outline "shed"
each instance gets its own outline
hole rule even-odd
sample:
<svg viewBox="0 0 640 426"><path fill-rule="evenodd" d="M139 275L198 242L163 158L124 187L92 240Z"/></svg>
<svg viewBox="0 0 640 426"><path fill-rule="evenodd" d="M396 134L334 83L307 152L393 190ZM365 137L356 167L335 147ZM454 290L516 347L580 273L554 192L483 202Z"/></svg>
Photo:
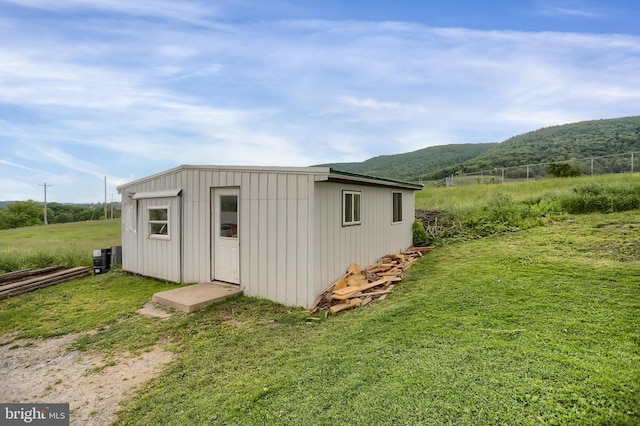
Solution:
<svg viewBox="0 0 640 426"><path fill-rule="evenodd" d="M421 189L421 185L343 172L326 167L308 167L302 168L183 165L166 171L119 186L117 190L122 196L122 266L125 271L178 283L220 281L238 285L246 295L266 298L286 305L309 307L319 293L343 274L351 262L366 266L386 254L403 251L412 244L412 226L415 215L414 191Z"/></svg>

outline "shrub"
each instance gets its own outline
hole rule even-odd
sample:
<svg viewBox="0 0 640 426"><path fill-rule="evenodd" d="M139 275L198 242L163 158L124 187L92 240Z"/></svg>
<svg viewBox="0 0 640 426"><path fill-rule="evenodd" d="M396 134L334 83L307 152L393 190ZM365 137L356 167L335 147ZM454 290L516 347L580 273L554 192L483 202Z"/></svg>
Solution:
<svg viewBox="0 0 640 426"><path fill-rule="evenodd" d="M429 245L430 240L427 234L423 225L419 220L415 220L412 227L413 233L413 246L417 247L421 247Z"/></svg>
<svg viewBox="0 0 640 426"><path fill-rule="evenodd" d="M519 229L517 228L528 227L526 220L532 215L529 208L525 203L513 201L509 195L498 193L488 198L483 205L468 212L459 212L457 219L462 225L464 231L471 232L481 236L499 233Z"/></svg>
<svg viewBox="0 0 640 426"><path fill-rule="evenodd" d="M546 196L544 197L525 201L529 208L529 212L531 217L535 217L539 218L563 214L564 211L561 204L559 199L554 196Z"/></svg>
<svg viewBox="0 0 640 426"><path fill-rule="evenodd" d="M562 209L568 213L575 214L583 214L595 212L609 213L626 211L640 208L640 185L630 185L632 186L617 184L610 185L594 184L588 184L574 188L572 193L566 195L560 198L560 202Z"/></svg>
<svg viewBox="0 0 640 426"><path fill-rule="evenodd" d="M573 166L567 163L551 163L544 167L547 173L556 177L576 177L581 175L582 173L581 169L577 166Z"/></svg>

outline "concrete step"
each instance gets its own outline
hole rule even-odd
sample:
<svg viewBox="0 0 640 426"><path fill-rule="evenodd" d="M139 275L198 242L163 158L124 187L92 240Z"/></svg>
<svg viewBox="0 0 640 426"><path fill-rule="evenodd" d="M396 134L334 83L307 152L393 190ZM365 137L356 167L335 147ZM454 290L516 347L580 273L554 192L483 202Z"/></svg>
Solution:
<svg viewBox="0 0 640 426"><path fill-rule="evenodd" d="M152 302L169 307L181 312L190 313L204 308L212 304L243 293L239 286L214 282L212 283L201 283L179 288L156 293L152 297Z"/></svg>

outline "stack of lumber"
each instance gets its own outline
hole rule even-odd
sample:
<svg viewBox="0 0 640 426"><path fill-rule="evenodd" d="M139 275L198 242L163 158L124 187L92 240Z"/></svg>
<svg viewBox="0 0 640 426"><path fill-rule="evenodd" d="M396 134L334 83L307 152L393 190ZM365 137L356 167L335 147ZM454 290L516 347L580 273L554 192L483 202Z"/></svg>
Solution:
<svg viewBox="0 0 640 426"><path fill-rule="evenodd" d="M426 253L430 251L433 247L413 247L402 253L386 255L371 265L363 269L355 263L351 264L344 275L320 294L310 309L312 313L323 311L334 313L360 306L365 306L377 299L383 300L386 296L402 278L403 272Z"/></svg>
<svg viewBox="0 0 640 426"><path fill-rule="evenodd" d="M92 274L91 268L87 267L77 267L65 270L64 266L55 266L52 267L34 270L28 269L0 275L0 300L39 289L74 279L87 276Z"/></svg>

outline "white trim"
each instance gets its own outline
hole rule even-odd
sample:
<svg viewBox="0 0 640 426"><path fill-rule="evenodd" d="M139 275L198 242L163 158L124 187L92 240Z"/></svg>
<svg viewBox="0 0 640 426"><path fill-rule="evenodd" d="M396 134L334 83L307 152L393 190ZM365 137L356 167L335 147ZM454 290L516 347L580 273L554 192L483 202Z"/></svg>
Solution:
<svg viewBox="0 0 640 426"><path fill-rule="evenodd" d="M346 190L342 190L342 204L341 208L342 212L342 225L345 226L360 225L362 220L362 191ZM346 196L351 194L351 209L350 213L351 217L351 220L347 220L346 213L347 213L346 206ZM357 210L356 209L355 196L357 195L359 199L357 206ZM356 212L357 212L358 220L355 220Z"/></svg>
<svg viewBox="0 0 640 426"><path fill-rule="evenodd" d="M156 206L147 206L147 215L146 219L147 225L147 235L149 239L167 240L171 240L171 234L173 226L171 224L171 205L158 205ZM150 220L149 215L149 210L166 210L167 216L167 220ZM167 234L155 234L151 233L151 224L161 224L159 223L166 224L167 228Z"/></svg>
<svg viewBox="0 0 640 426"><path fill-rule="evenodd" d="M149 192L140 192L133 194L132 199L136 200L141 199L164 198L172 197L176 197L181 195L182 189L174 189L172 190L159 191Z"/></svg>

